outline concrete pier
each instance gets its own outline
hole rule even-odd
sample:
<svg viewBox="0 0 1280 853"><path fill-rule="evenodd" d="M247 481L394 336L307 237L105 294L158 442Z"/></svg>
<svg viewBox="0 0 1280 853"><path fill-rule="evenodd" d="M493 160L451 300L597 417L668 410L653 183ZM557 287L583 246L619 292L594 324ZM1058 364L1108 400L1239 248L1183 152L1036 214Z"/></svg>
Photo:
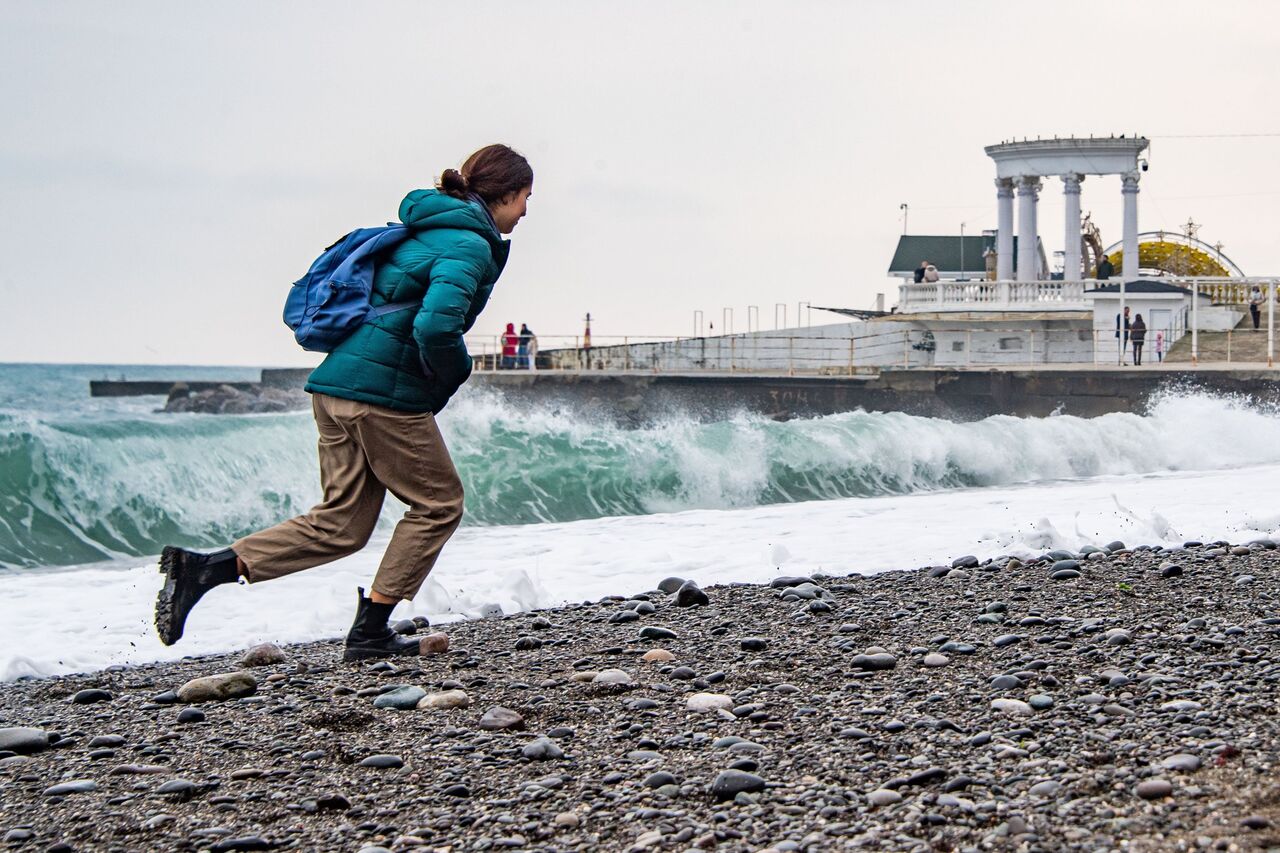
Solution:
<svg viewBox="0 0 1280 853"><path fill-rule="evenodd" d="M1153 395L1169 389L1184 389L1245 396L1280 404L1280 374L1265 369L1205 368L1196 369L1090 369L1086 368L963 370L931 369L889 370L854 376L788 376L784 374L607 372L599 371L504 371L475 373L467 386L474 391L486 389L500 393L508 404L517 407L559 406L632 423L652 421L676 411L707 419L723 418L741 410L780 419L810 417L857 410L892 411L964 422L1000 414L1039 418L1055 412L1090 418L1114 412L1141 412ZM95 397L169 393L171 382L94 382L91 390ZM307 370L264 370L262 386L286 390L298 390L306 379ZM198 384L215 387L221 383L188 383L195 391Z"/></svg>

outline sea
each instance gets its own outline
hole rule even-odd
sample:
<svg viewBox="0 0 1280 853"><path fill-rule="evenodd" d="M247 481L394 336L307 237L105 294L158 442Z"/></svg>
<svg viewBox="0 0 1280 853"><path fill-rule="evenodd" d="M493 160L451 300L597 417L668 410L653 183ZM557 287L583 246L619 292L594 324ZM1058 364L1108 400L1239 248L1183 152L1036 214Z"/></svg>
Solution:
<svg viewBox="0 0 1280 853"><path fill-rule="evenodd" d="M1064 411L1042 418L994 417L962 423L889 412L860 411L782 422L743 412L709 423L672 411L637 429L555 408L513 411L498 394L468 387L438 418L466 488L466 517L416 600L400 604L396 617L424 615L436 624L648 590L670 575L702 583L763 582L782 574L864 574L948 563L957 556L1035 555L1052 548L1123 542L1174 545L1191 539L1242 541L1280 534L1280 413L1248 400L1183 390L1158 396L1144 412L1083 419ZM404 507L389 497L375 539L357 555L270 583L217 588L195 610L179 645L163 647L152 628L158 553L166 543L209 550L306 510L319 496L315 429L309 412L241 416L162 413L163 397L91 398L90 379L252 381L259 370L231 367L0 364L0 680L45 676L239 649L259 641L300 642L342 635Z"/></svg>

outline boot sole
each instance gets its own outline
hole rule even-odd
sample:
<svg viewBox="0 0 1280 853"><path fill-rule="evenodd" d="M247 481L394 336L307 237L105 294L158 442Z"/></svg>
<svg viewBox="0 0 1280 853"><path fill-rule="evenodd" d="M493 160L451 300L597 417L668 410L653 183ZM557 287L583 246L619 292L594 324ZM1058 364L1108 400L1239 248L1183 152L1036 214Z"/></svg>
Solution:
<svg viewBox="0 0 1280 853"><path fill-rule="evenodd" d="M343 660L349 662L364 660L397 657L418 656L419 652L415 650L412 651L408 650L401 652L394 652L378 650L358 649L348 648L344 649Z"/></svg>
<svg viewBox="0 0 1280 853"><path fill-rule="evenodd" d="M158 568L161 574L165 575L165 582L157 597L155 609L155 625L161 641L166 647L175 644L183 635L180 627L175 631L173 620L173 607L178 575L183 565L181 549L171 546L164 546Z"/></svg>

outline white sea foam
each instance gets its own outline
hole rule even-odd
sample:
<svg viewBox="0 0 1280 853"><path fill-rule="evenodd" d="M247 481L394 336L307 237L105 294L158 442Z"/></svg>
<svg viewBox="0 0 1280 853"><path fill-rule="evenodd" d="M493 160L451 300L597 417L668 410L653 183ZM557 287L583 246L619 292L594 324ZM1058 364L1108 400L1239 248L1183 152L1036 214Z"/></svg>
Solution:
<svg viewBox="0 0 1280 853"><path fill-rule="evenodd" d="M1219 469L1259 463L1280 463L1280 416L1237 399L1174 393L1158 400L1145 415L1115 414L1088 420L1067 415L1037 419L997 416L966 424L889 412L860 411L780 423L752 414L707 424L675 412L660 424L634 429L552 408L516 411L494 394L468 392L442 414L441 425L467 489L467 525L554 523L590 518L757 506L770 504L1166 471ZM170 541L214 547L306 509L317 496L314 425L306 413L254 417L144 415L131 410L125 414L0 416L0 566L47 567L154 552ZM389 500L381 528L389 531L400 508Z"/></svg>
<svg viewBox="0 0 1280 853"><path fill-rule="evenodd" d="M1279 532L1280 463L1214 471L1184 471L889 496L816 501L728 510L704 510L548 524L462 529L451 542L418 601L402 604L396 615L426 614L436 622L476 616L493 603L508 612L649 589L668 574L692 577L703 583L767 580L780 573L867 573L929 565L968 552L982 557L1005 553L1028 555L1052 547L1072 547L1118 539L1131 543L1179 543L1187 538L1247 539ZM152 563L132 559L78 568L18 571L4 575L0 612L0 679L93 670L111 665L233 650L257 641L294 642L340 635L350 621L357 585L367 585L383 549L376 541L363 554L265 585L219 588L192 614L184 640L173 649L160 645L151 626L153 598L161 580ZM1271 450L1245 427L1259 422L1216 408L1220 438L1210 442L1195 425L1180 424L1190 437L1180 445L1176 427L1164 434L1166 463L1188 468L1245 464L1257 451L1270 460ZM1016 465L1029 448L989 437L985 465ZM1126 446L1140 459L1152 451L1136 436ZM1063 442L1087 427L1081 422L1057 438Z"/></svg>

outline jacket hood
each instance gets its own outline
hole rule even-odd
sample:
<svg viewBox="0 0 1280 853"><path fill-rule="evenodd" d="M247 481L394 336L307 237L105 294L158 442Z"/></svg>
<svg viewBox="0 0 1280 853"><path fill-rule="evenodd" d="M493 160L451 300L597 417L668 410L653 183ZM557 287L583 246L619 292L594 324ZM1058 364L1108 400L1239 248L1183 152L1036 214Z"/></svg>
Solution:
<svg viewBox="0 0 1280 853"><path fill-rule="evenodd" d="M509 242L498 233L487 213L474 202L457 199L436 189L421 189L410 191L398 208L401 222L412 229L450 228L474 231L484 237L489 243L495 259L500 267L504 265L509 251Z"/></svg>

